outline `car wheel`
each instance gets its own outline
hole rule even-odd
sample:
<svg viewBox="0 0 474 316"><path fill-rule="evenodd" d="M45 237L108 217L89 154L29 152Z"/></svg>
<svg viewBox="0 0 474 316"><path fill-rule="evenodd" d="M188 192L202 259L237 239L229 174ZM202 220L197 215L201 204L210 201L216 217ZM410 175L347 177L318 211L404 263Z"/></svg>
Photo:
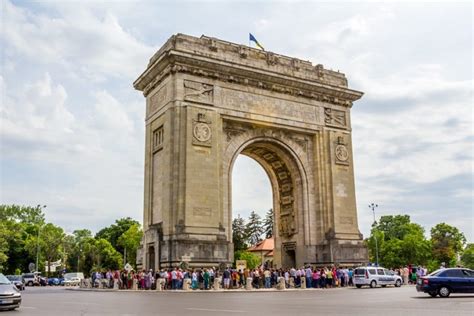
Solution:
<svg viewBox="0 0 474 316"><path fill-rule="evenodd" d="M444 286L442 286L438 291L438 295L439 293L440 297L445 298L449 297L450 293L450 289L448 287Z"/></svg>
<svg viewBox="0 0 474 316"><path fill-rule="evenodd" d="M359 284L356 285L357 288L361 288L363 286Z"/></svg>
<svg viewBox="0 0 474 316"><path fill-rule="evenodd" d="M401 285L401 281L399 280L397 280L395 284L396 287L400 287Z"/></svg>
<svg viewBox="0 0 474 316"><path fill-rule="evenodd" d="M33 282L31 281L30 280L27 284L29 285L27 286L33 286Z"/></svg>
<svg viewBox="0 0 474 316"><path fill-rule="evenodd" d="M435 298L437 295L437 293L435 292L430 292L428 293L431 297Z"/></svg>
<svg viewBox="0 0 474 316"><path fill-rule="evenodd" d="M371 280L370 286L371 288L375 288L377 285L377 283L374 279L372 282Z"/></svg>

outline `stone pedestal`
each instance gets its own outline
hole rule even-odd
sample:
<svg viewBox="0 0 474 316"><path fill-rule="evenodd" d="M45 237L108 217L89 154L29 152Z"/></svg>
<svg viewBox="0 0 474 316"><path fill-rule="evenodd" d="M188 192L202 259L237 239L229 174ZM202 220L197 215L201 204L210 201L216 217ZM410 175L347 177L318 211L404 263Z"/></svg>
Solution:
<svg viewBox="0 0 474 316"><path fill-rule="evenodd" d="M300 279L300 288L302 289L306 289L306 278L303 276L301 276Z"/></svg>
<svg viewBox="0 0 474 316"><path fill-rule="evenodd" d="M278 277L277 284L277 289L280 290L286 290L286 286L284 277Z"/></svg>
<svg viewBox="0 0 474 316"><path fill-rule="evenodd" d="M247 290L251 290L253 289L252 284L252 278L247 278L246 280L246 284L245 289Z"/></svg>
<svg viewBox="0 0 474 316"><path fill-rule="evenodd" d="M138 283L137 279L133 279L132 282L132 290L137 291L138 289Z"/></svg>
<svg viewBox="0 0 474 316"><path fill-rule="evenodd" d="M164 289L164 287L166 283L165 284L165 279L163 278L159 278L157 281L156 291L163 291Z"/></svg>
<svg viewBox="0 0 474 316"><path fill-rule="evenodd" d="M294 277L290 277L289 280L289 288L295 288L295 284Z"/></svg>
<svg viewBox="0 0 474 316"><path fill-rule="evenodd" d="M191 279L184 279L183 282L183 289L184 291L188 291L192 290L191 285Z"/></svg>
<svg viewBox="0 0 474 316"><path fill-rule="evenodd" d="M118 279L114 279L113 282L113 288L114 290L118 290L119 288L119 284Z"/></svg>
<svg viewBox="0 0 474 316"><path fill-rule="evenodd" d="M95 281L99 284L97 285L99 289L103 289L104 288L102 280L97 280Z"/></svg>
<svg viewBox="0 0 474 316"><path fill-rule="evenodd" d="M222 279L223 278L218 277L217 276L214 280L213 286L214 290L217 290L221 289Z"/></svg>

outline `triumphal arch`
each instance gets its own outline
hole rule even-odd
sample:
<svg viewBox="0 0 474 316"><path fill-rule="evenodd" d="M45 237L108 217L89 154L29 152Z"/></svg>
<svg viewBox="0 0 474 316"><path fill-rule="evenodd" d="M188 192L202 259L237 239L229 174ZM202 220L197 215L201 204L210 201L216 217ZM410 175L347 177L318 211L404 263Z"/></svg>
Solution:
<svg viewBox="0 0 474 316"><path fill-rule="evenodd" d="M145 182L144 205L144 235L139 262L145 268L170 267L186 261L192 266L216 266L223 263L233 263L231 174L234 162L240 153L256 160L268 174L273 189L274 230L275 238L274 263L277 267L300 266L304 264L355 264L367 261L367 251L358 228L354 182L354 165L352 153L350 110L354 102L362 96L361 92L349 89L345 75L305 61L205 36L199 38L180 34L171 37L151 58L146 69L134 83L134 87L143 92L146 102Z"/></svg>

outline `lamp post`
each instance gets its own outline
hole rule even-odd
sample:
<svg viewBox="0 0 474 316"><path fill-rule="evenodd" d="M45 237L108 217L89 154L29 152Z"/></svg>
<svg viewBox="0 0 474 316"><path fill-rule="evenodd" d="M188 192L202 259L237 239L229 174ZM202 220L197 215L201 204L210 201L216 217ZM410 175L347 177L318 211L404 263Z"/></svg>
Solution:
<svg viewBox="0 0 474 316"><path fill-rule="evenodd" d="M378 251L378 243L377 239L376 232L374 232L374 236L376 249L376 266L380 265L379 264ZM375 218L375 208L379 207L378 206L378 204L371 203L370 205L369 203L369 208L372 209L373 212L374 224L373 224L375 228L376 219Z"/></svg>
<svg viewBox="0 0 474 316"><path fill-rule="evenodd" d="M39 271L39 265L38 267L39 261L39 253L40 247L39 243L40 233L42 225L40 223L38 226L37 242L37 246L36 263L36 271ZM42 209L46 208L46 205L41 206L41 205L38 204L37 207L37 209Z"/></svg>

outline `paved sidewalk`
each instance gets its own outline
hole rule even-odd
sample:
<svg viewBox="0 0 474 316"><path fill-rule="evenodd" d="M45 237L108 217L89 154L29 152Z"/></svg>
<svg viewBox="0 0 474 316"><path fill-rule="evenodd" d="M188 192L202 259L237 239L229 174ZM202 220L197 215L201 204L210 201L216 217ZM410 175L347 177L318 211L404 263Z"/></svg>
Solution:
<svg viewBox="0 0 474 316"><path fill-rule="evenodd" d="M287 292L308 291L331 291L338 290L351 289L355 287L348 287L328 288L324 289L320 288L308 288L304 289L298 288L294 288L282 290L279 290L275 288L251 289L253 290L240 289L236 289L202 290L188 290L190 291L182 290L165 290L161 291L153 290L123 290L109 289L87 288L80 288L66 288L66 290L73 291L98 292L121 292L144 293L150 293L154 292L159 293L249 293L272 292L282 292L289 291Z"/></svg>

